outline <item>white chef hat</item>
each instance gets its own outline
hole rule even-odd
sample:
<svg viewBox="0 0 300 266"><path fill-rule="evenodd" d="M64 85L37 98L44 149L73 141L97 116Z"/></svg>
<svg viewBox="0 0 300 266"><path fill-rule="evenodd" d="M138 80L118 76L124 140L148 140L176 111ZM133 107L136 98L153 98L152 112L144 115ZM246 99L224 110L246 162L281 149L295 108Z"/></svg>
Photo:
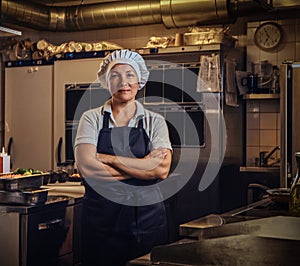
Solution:
<svg viewBox="0 0 300 266"><path fill-rule="evenodd" d="M109 73L113 67L117 64L126 64L130 65L134 69L137 74L139 82L139 89L143 88L145 85L147 81L149 76L149 72L147 68L144 60L142 56L139 54L135 52L126 49L124 50L117 50L109 54L102 62L100 66L100 68L97 74L101 85L104 88L108 88L108 77Z"/></svg>

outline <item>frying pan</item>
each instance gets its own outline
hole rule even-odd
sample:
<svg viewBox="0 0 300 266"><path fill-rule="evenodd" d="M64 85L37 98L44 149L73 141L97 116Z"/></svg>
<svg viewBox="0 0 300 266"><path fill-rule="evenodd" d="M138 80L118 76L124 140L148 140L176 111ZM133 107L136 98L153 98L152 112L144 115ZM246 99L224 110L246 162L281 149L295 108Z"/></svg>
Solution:
<svg viewBox="0 0 300 266"><path fill-rule="evenodd" d="M269 189L266 191L272 201L276 203L284 204L288 204L289 202L290 188L276 188L274 189Z"/></svg>
<svg viewBox="0 0 300 266"><path fill-rule="evenodd" d="M258 189L262 191L264 193L262 194L268 195L271 200L276 203L281 204L288 204L289 200L290 190L290 188L272 188L272 189L266 186L261 184L253 183L254 184L249 184L248 189Z"/></svg>

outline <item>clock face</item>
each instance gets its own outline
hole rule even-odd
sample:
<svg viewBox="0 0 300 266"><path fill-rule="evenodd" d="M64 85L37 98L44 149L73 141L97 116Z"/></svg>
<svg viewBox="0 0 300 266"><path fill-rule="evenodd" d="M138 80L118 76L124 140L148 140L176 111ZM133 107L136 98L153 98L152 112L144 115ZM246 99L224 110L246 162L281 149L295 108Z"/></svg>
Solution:
<svg viewBox="0 0 300 266"><path fill-rule="evenodd" d="M268 23L261 24L256 30L254 36L254 41L257 46L261 49L267 51L271 51L277 48L281 44L283 37L283 33L282 28L278 24L271 22L266 22Z"/></svg>

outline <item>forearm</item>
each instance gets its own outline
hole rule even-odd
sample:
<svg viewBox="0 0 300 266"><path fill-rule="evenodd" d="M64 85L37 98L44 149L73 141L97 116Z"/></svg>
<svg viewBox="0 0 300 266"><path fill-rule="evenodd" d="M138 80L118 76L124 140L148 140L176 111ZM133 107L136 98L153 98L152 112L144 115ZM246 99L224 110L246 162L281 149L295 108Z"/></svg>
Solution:
<svg viewBox="0 0 300 266"><path fill-rule="evenodd" d="M99 178L105 180L109 180L114 178L118 180L122 180L127 178L125 174L111 166L97 160L96 153L96 146L89 144L79 144L75 149L75 158L78 169L82 176L85 177Z"/></svg>
<svg viewBox="0 0 300 266"><path fill-rule="evenodd" d="M165 150L164 155L158 155L157 157L149 156L140 159L136 158L131 158L119 156L115 156L103 154L97 154L97 158L101 161L126 174L133 177L141 179L157 179L155 178L165 179L168 175L170 167L171 161L171 153L169 150Z"/></svg>

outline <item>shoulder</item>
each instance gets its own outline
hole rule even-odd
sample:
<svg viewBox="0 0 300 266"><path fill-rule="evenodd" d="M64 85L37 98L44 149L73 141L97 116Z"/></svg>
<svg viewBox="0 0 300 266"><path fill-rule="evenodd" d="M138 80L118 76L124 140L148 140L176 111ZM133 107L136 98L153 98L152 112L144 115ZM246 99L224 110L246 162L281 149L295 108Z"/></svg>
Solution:
<svg viewBox="0 0 300 266"><path fill-rule="evenodd" d="M146 107L144 110L144 116L146 120L151 121L152 121L153 126L154 125L158 125L162 123L165 123L165 118L160 114L150 110L149 111Z"/></svg>
<svg viewBox="0 0 300 266"><path fill-rule="evenodd" d="M147 119L151 118L152 120L155 119L163 119L164 121L164 117L160 114L150 110L139 102L137 101L136 101L138 109L137 113L138 117L140 115L142 115Z"/></svg>
<svg viewBox="0 0 300 266"><path fill-rule="evenodd" d="M138 101L137 106L138 108L137 113L137 117L142 116L144 121L144 128L151 130L151 129L156 128L164 127L166 123L165 118L160 114L148 109L140 103Z"/></svg>
<svg viewBox="0 0 300 266"><path fill-rule="evenodd" d="M91 109L84 112L81 117L80 119L79 126L89 126L96 127L98 128L101 123L102 120L103 122L103 107L99 107L97 108Z"/></svg>
<svg viewBox="0 0 300 266"><path fill-rule="evenodd" d="M94 119L99 118L99 116L103 115L103 106L99 107L91 109L88 110L83 113L82 117L86 119Z"/></svg>

